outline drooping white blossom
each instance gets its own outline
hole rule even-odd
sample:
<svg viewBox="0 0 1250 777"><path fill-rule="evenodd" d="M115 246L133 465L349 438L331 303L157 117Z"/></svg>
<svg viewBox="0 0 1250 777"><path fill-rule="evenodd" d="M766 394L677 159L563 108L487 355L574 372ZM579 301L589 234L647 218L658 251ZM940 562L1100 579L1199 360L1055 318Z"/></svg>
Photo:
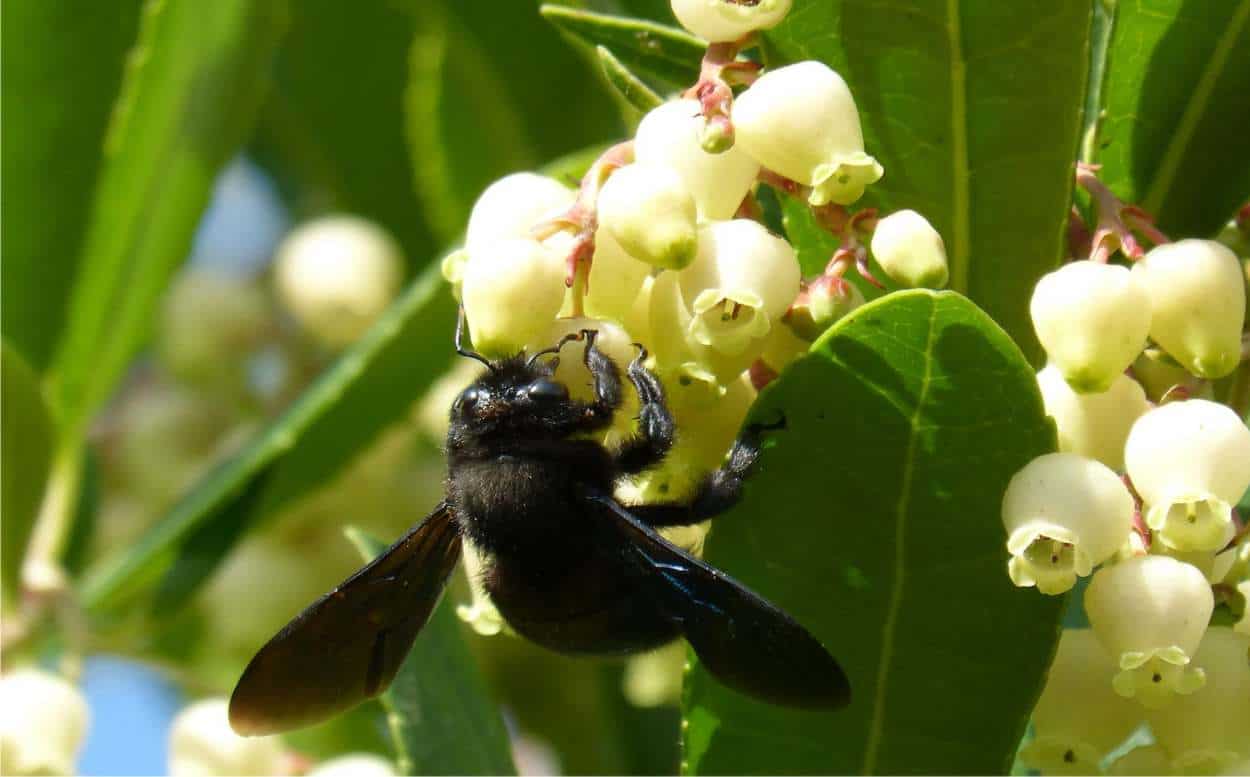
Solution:
<svg viewBox="0 0 1250 777"><path fill-rule="evenodd" d="M285 770L287 754L280 738L276 736L243 737L234 732L228 721L228 704L226 698L211 698L195 702L182 710L173 721L169 737L169 774L173 777L216 777L228 775L263 775L280 774Z"/></svg>
<svg viewBox="0 0 1250 777"><path fill-rule="evenodd" d="M671 0L671 8L681 25L692 33L712 43L736 41L756 30L772 28L782 21L790 9L792 0L760 0L753 2L742 2L738 0Z"/></svg>
<svg viewBox="0 0 1250 777"><path fill-rule="evenodd" d="M464 269L462 301L474 347L484 354L495 357L512 355L546 331L555 319L565 298L565 263L562 255L532 239L506 239L474 248Z"/></svg>
<svg viewBox="0 0 1250 777"><path fill-rule="evenodd" d="M635 163L616 170L601 189L597 202L600 231L607 230L628 254L638 260L663 269L681 269L693 261L697 248L697 210L694 199L678 174L669 167L657 164Z"/></svg>
<svg viewBox="0 0 1250 777"><path fill-rule="evenodd" d="M1142 387L1125 374L1118 374L1105 392L1081 393L1074 391L1054 365L1049 365L1037 373L1037 380L1045 405L1046 413L1056 421L1060 450L1074 453L1097 460L1118 472L1124 471L1124 447L1131 427L1138 418L1151 408Z"/></svg>
<svg viewBox="0 0 1250 777"><path fill-rule="evenodd" d="M59 676L36 668L20 668L0 675L0 775L24 775L75 774L77 760L89 723L89 710L83 695L75 686Z"/></svg>
<svg viewBox="0 0 1250 777"><path fill-rule="evenodd" d="M899 210L880 219L873 233L870 244L872 255L891 279L905 287L943 288L950 278L944 243L940 234L922 215L913 210Z"/></svg>

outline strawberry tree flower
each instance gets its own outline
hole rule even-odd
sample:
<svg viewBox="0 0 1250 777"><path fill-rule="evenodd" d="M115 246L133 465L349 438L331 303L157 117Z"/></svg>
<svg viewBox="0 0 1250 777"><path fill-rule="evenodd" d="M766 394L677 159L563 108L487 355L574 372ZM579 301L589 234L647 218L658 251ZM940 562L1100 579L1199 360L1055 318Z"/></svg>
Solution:
<svg viewBox="0 0 1250 777"><path fill-rule="evenodd" d="M631 256L613 236L609 230L600 229L596 234L594 252L584 300L585 313L593 317L624 322L629 316L643 284L652 270L651 266Z"/></svg>
<svg viewBox="0 0 1250 777"><path fill-rule="evenodd" d="M1090 629L1064 629L1042 693L1031 715L1036 734L1020 752L1020 757L1026 765L1047 775L1077 775L1098 774L1101 760L1126 740L1142 720L1141 708L1115 693L1107 682L1107 676L1114 671L1115 666Z"/></svg>
<svg viewBox="0 0 1250 777"><path fill-rule="evenodd" d="M520 172L505 176L486 188L472 206L466 229L465 248L468 252L501 239L529 237L532 227L570 208L577 193L554 178L530 172Z"/></svg>
<svg viewBox="0 0 1250 777"><path fill-rule="evenodd" d="M693 260L697 247L697 210L694 199L676 172L664 165L637 163L620 168L614 172L599 192L597 203L600 230L606 229L631 256L650 265L665 269L682 269Z"/></svg>
<svg viewBox="0 0 1250 777"><path fill-rule="evenodd" d="M1187 239L1157 246L1134 266L1133 273L1140 277L1150 296L1153 316L1150 332L1151 339L1195 375L1210 379L1225 377L1239 365L1241 356L1241 335L1246 307L1246 296L1240 263L1236 255L1225 246L1213 240Z"/></svg>
<svg viewBox="0 0 1250 777"><path fill-rule="evenodd" d="M464 269L462 300L474 347L487 356L507 356L515 353L549 328L559 312L565 296L565 265L563 255L531 239L503 239L473 250Z"/></svg>
<svg viewBox="0 0 1250 777"><path fill-rule="evenodd" d="M732 117L738 145L764 167L811 188L809 203L817 207L828 203L849 204L861 197L865 187L883 177L883 168L873 157L865 153L859 117L852 94L840 75L821 62L807 61L768 71L734 101Z"/></svg>
<svg viewBox="0 0 1250 777"><path fill-rule="evenodd" d="M366 220L350 216L329 216L310 221L291 232L279 247L275 259L274 276L279 300L306 332L330 347L345 347L360 337L389 304L399 290L402 272L402 255L398 244L380 227Z"/></svg>
<svg viewBox="0 0 1250 777"><path fill-rule="evenodd" d="M1036 375L1047 413L1056 421L1060 451L1075 453L1101 462L1118 473L1124 471L1124 445L1134 421L1151 409L1141 385L1124 374L1117 375L1109 388L1101 393L1078 393L1071 388L1056 366L1048 365Z"/></svg>
<svg viewBox="0 0 1250 777"><path fill-rule="evenodd" d="M209 698L194 703L183 709L175 718L171 726L168 745L169 773L172 777L211 777L217 775L260 775L284 773L289 762L288 754L279 736L241 737L233 731L228 721L228 704L226 698Z"/></svg>
<svg viewBox="0 0 1250 777"><path fill-rule="evenodd" d="M1030 312L1036 333L1051 361L1076 391L1083 392L1101 392L1109 389L1116 377L1130 365L1146 344L1151 318L1149 294L1139 280L1127 268L1085 260L1070 263L1040 279L1031 295Z"/></svg>
<svg viewBox="0 0 1250 777"><path fill-rule="evenodd" d="M1035 458L1013 476L1002 499L1002 518L1008 533L1007 548L1011 555L1007 570L1013 583L1021 587L1036 586L1043 594L1059 594L1071 589L1078 576L1088 576L1095 566L1110 558L1121 546L1131 530L1134 506L1132 498L1118 476L1103 464L1071 453L1052 453Z"/></svg>
<svg viewBox="0 0 1250 777"><path fill-rule="evenodd" d="M679 176L694 199L699 217L702 221L731 219L753 185L759 172L759 163L736 145L720 153L712 154L703 149L701 138L704 125L700 103L692 98L666 102L647 113L636 129L634 151L636 163L666 166Z"/></svg>
<svg viewBox="0 0 1250 777"><path fill-rule="evenodd" d="M758 0L754 2L741 2L737 0L671 0L671 6L674 14L681 25L692 33L712 43L737 41L755 30L772 28L782 21L790 9L792 0Z"/></svg>
<svg viewBox="0 0 1250 777"><path fill-rule="evenodd" d="M1190 665L1214 608L1214 600L1210 586L1202 573L1191 565L1163 555L1150 555L1131 558L1100 570L1095 574L1085 595L1085 605L1092 628L1107 651L1115 658L1120 670L1113 678L1112 686L1122 697L1135 698L1147 707L1158 708L1168 704L1176 694L1190 694L1202 687L1205 677L1202 669Z"/></svg>
<svg viewBox="0 0 1250 777"><path fill-rule="evenodd" d="M389 760L375 754L362 752L349 754L330 759L319 764L307 773L308 777L390 777L397 774L395 767Z"/></svg>
<svg viewBox="0 0 1250 777"><path fill-rule="evenodd" d="M1218 550L1228 543L1235 531L1231 510L1250 484L1250 430L1229 407L1205 400L1195 399L1168 403L1146 413L1132 427L1125 446L1126 470L1146 506L1144 520L1163 544L1179 550Z"/></svg>
<svg viewBox="0 0 1250 777"><path fill-rule="evenodd" d="M1223 626L1212 626L1203 635L1194 660L1203 667L1207 677L1207 683L1193 694L1176 698L1166 708L1146 711L1154 738L1173 756L1173 767L1181 774L1215 774L1250 757L1250 738L1247 724L1250 720L1250 637Z"/></svg>
<svg viewBox="0 0 1250 777"><path fill-rule="evenodd" d="M913 210L900 210L879 219L871 239L871 252L889 278L905 287L943 288L950 278L943 238L922 215Z"/></svg>
<svg viewBox="0 0 1250 777"><path fill-rule="evenodd" d="M76 762L89 724L89 711L85 699L76 687L59 676L34 668L22 668L0 675L0 761L0 773L8 775L77 774Z"/></svg>

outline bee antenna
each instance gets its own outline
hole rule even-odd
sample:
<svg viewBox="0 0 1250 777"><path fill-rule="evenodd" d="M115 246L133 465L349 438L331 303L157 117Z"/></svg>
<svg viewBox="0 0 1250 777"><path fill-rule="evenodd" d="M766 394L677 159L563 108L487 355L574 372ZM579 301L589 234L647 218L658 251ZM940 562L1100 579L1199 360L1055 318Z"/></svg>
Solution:
<svg viewBox="0 0 1250 777"><path fill-rule="evenodd" d="M463 345L463 336L465 321L465 314L463 306L459 306L459 310L454 342L456 351L459 355L476 360L482 363L494 373L496 367L486 358L477 352L466 349Z"/></svg>
<svg viewBox="0 0 1250 777"><path fill-rule="evenodd" d="M579 341L584 338L581 332L566 335L552 347L538 351L531 356L526 363L526 367L532 367L539 357L552 354L558 354L562 347L566 344L573 341Z"/></svg>

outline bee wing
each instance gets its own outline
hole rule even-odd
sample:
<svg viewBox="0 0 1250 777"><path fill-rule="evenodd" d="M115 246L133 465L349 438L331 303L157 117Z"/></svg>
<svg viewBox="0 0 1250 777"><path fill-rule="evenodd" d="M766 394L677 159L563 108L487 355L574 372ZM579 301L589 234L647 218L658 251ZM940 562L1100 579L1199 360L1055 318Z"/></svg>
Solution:
<svg viewBox="0 0 1250 777"><path fill-rule="evenodd" d="M461 537L445 502L386 551L295 617L257 653L245 670L232 695L229 707L230 723L237 733L248 735L270 734L316 723L380 693L391 683L419 631L429 618L460 555Z"/></svg>
<svg viewBox="0 0 1250 777"><path fill-rule="evenodd" d="M834 709L850 702L850 684L843 670L815 637L787 614L724 573L670 544L610 496L595 493L589 497L613 516L615 528L626 541L627 551L648 580L654 581L656 593L666 610L680 623L685 636L706 668L725 685L760 699L787 706Z"/></svg>

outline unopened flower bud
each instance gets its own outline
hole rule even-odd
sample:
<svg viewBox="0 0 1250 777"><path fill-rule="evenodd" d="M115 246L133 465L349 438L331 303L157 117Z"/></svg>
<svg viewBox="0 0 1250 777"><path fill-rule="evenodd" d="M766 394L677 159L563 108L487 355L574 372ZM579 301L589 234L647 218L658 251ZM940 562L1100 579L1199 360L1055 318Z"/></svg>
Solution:
<svg viewBox="0 0 1250 777"><path fill-rule="evenodd" d="M755 2L740 2L736 0L671 0L672 11L681 25L692 33L712 43L737 41L755 30L772 28L782 21L790 9L792 0L759 0Z"/></svg>
<svg viewBox="0 0 1250 777"><path fill-rule="evenodd" d="M281 774L288 756L278 736L241 737L233 731L228 721L227 700L223 698L212 698L196 702L183 709L172 723L169 740L169 774L173 777L214 777L220 775L260 775Z"/></svg>
<svg viewBox="0 0 1250 777"><path fill-rule="evenodd" d="M1003 497L1002 518L1008 533L1007 548L1011 554L1008 569L1012 582L1021 587L1035 586L1044 594L1062 594L1073 586L1077 576L1088 576L1094 567L1111 557L1122 544L1131 530L1134 507L1132 497L1116 474L1101 463L1070 453L1053 453L1036 458L1013 476Z"/></svg>
<svg viewBox="0 0 1250 777"><path fill-rule="evenodd" d="M321 763L307 773L308 777L391 777L397 773L393 764L383 757L370 753L353 753L334 758Z"/></svg>
<svg viewBox="0 0 1250 777"><path fill-rule="evenodd" d="M1085 606L1091 625L1102 644L1117 662L1120 670L1113 679L1113 687L1122 697L1135 698L1147 707L1156 708L1166 705L1178 694L1189 694L1203 686L1203 669L1190 665L1214 607L1212 591L1204 576L1194 567L1166 556L1149 555L1131 558L1100 570L1095 574L1085 595Z"/></svg>
<svg viewBox="0 0 1250 777"><path fill-rule="evenodd" d="M1032 295L1030 311L1036 333L1051 361L1075 390L1082 392L1101 392L1109 389L1116 377L1130 365L1145 345L1151 322L1150 299L1143 285L1127 268L1084 260L1068 264L1040 279Z"/></svg>
<svg viewBox="0 0 1250 777"><path fill-rule="evenodd" d="M477 199L471 211L466 229L465 248L469 251L502 239L530 237L532 229L541 222L553 218L572 205L576 193L553 178L529 172L522 172L508 175L489 185Z"/></svg>
<svg viewBox="0 0 1250 777"><path fill-rule="evenodd" d="M905 287L942 288L947 284L949 277L945 247L941 236L922 215L913 210L900 210L879 219L871 239L871 252L886 274L897 283Z"/></svg>
<svg viewBox="0 0 1250 777"><path fill-rule="evenodd" d="M766 72L734 101L733 112L737 144L764 167L812 188L809 203L819 206L827 203L850 204L861 196L865 187L883 177L883 168L873 157L865 153L859 115L849 88L839 74L820 62L805 61Z"/></svg>
<svg viewBox="0 0 1250 777"><path fill-rule="evenodd" d="M1101 462L1118 473L1124 471L1124 446L1133 423L1151 407L1142 388L1132 379L1123 374L1117 375L1107 391L1099 393L1079 393L1073 390L1054 365L1049 365L1037 374L1037 380L1045 404L1046 414L1055 419L1061 451L1075 453Z"/></svg>
<svg viewBox="0 0 1250 777"><path fill-rule="evenodd" d="M1131 734L1142 718L1139 706L1115 693L1107 681L1117 668L1090 629L1064 629L1041 696L1032 714L1035 735L1019 754L1026 765L1047 775L1083 775L1099 773L1099 763Z"/></svg>
<svg viewBox="0 0 1250 777"><path fill-rule="evenodd" d="M462 292L463 304L474 348L491 357L512 355L549 329L559 311L565 296L565 263L561 255L531 239L506 239L475 248L465 268Z"/></svg>
<svg viewBox="0 0 1250 777"><path fill-rule="evenodd" d="M1186 239L1156 247L1134 266L1134 274L1141 279L1150 296L1153 317L1150 329L1150 338L1196 376L1211 379L1220 378L1231 373L1240 362L1240 341L1246 306L1246 294L1239 260L1233 252L1214 240Z"/></svg>
<svg viewBox="0 0 1250 777"><path fill-rule="evenodd" d="M637 163L669 167L680 177L695 201L700 221L731 219L754 183L759 171L759 164L736 145L720 153L712 154L703 149L701 137L704 123L699 102L690 98L666 103L650 111L639 124L635 138L635 158Z"/></svg>
<svg viewBox="0 0 1250 777"><path fill-rule="evenodd" d="M349 216L330 216L307 222L292 232L279 247L275 261L274 275L279 299L304 330L330 347L343 347L357 340L392 301L400 286L404 263L399 246L382 228L366 220Z"/></svg>
<svg viewBox="0 0 1250 777"><path fill-rule="evenodd" d="M35 668L22 668L0 675L0 763L0 773L7 775L75 774L78 755L88 726L89 712L86 702L77 687L58 676Z"/></svg>
<svg viewBox="0 0 1250 777"><path fill-rule="evenodd" d="M823 275L804 285L783 318L783 323L801 338L810 342L814 341L831 326L864 303L864 297L858 288L841 277Z"/></svg>
<svg viewBox="0 0 1250 777"><path fill-rule="evenodd" d="M607 230L599 229L595 237L595 247L584 302L585 312L592 317L611 320L623 323L629 317L642 286L651 271L651 266L631 256Z"/></svg>
<svg viewBox="0 0 1250 777"><path fill-rule="evenodd" d="M1126 469L1145 505L1145 520L1161 542L1178 550L1218 550L1228 543L1234 532L1231 510L1250 484L1250 431L1232 409L1217 403L1196 399L1165 404L1143 415L1132 427L1125 446Z"/></svg>
<svg viewBox="0 0 1250 777"><path fill-rule="evenodd" d="M597 201L600 230L606 229L631 256L645 263L666 269L680 269L688 265L694 258L697 247L697 211L694 199L679 176L670 168L654 164L636 163L616 170L602 188Z"/></svg>
<svg viewBox="0 0 1250 777"><path fill-rule="evenodd" d="M1211 626L1204 634L1194 659L1206 674L1207 681L1203 687L1190 695L1177 698L1165 708L1146 712L1155 739L1172 755L1174 768L1184 774L1214 774L1250 757L1250 659L1250 638L1227 627Z"/></svg>

